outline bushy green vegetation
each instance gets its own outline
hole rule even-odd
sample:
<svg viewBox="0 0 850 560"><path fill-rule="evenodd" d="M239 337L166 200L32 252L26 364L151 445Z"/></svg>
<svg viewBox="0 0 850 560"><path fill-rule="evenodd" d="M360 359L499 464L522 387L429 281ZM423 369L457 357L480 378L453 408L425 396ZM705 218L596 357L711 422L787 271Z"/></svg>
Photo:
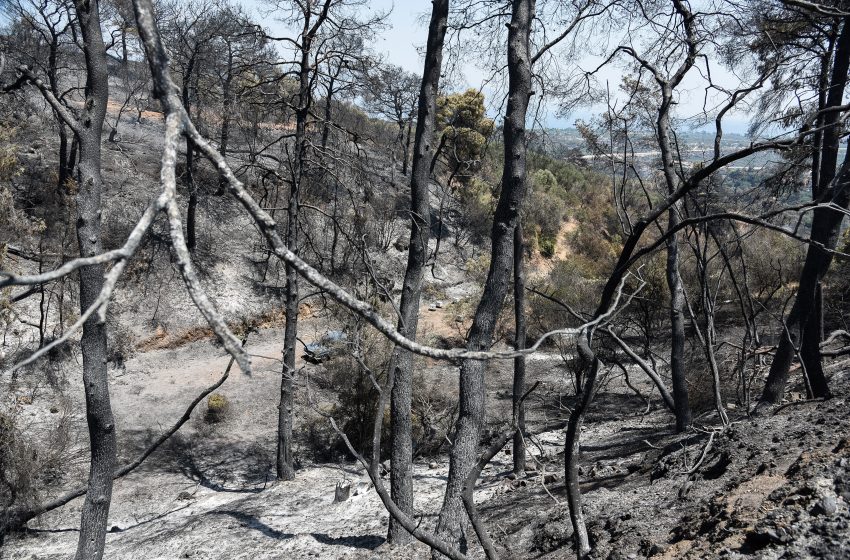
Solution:
<svg viewBox="0 0 850 560"><path fill-rule="evenodd" d="M230 400L224 395L220 393L212 393L207 400L207 408L205 416L205 421L209 423L215 423L222 422L225 418L231 407Z"/></svg>

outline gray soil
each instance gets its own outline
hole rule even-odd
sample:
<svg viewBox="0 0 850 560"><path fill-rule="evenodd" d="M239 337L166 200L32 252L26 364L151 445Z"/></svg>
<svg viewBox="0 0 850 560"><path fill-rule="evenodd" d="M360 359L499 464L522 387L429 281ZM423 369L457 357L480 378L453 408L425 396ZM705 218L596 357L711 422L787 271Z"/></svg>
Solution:
<svg viewBox="0 0 850 560"><path fill-rule="evenodd" d="M595 558L850 558L850 439L847 428L848 377L843 362L830 366L837 397L827 402L798 402L772 415L751 419L739 416L730 428L712 436L712 414L699 417L700 430L674 436L670 416L654 399L650 405L613 376L599 395L583 434L582 481ZM251 377L235 372L220 390L232 404L226 420L212 424L203 421L203 405L182 431L135 472L116 483L107 539L108 557L118 559L151 558L425 558L428 550L419 544L396 550L385 543L387 515L362 467L343 457L333 464L313 463L303 452L296 481L277 483L272 472L279 381L280 329L264 329L248 343L257 369ZM571 532L563 483L562 422L570 405L568 375L559 354L544 354L530 362L529 378L543 382L529 401L531 431L551 428L534 438L528 475L517 480L509 475L511 458L507 447L484 471L475 497L495 541L514 558L571 558ZM155 435L175 421L195 395L218 378L229 358L207 339L172 348L140 352L121 369L113 369L112 390L124 460L134 457ZM10 536L0 555L10 559L65 559L74 551L81 499L29 523L28 531ZM418 460L415 471L416 505L425 526L434 523L448 469L445 456ZM510 365L492 364L489 381L490 431L494 436L509 409ZM332 393L305 381L321 376L323 366L303 364L298 416L304 418L334 399ZM85 478L85 441L79 443L62 481L44 497ZM426 377L434 385L452 386L456 381L454 368L428 363ZM19 405L24 415L47 414L52 392L43 388L29 404ZM343 481L352 484L352 497L335 504L334 487ZM80 388L70 381L68 409L79 410ZM73 434L84 441L83 418L72 416ZM306 319L303 332L319 332L319 319ZM631 377L645 395L651 390Z"/></svg>

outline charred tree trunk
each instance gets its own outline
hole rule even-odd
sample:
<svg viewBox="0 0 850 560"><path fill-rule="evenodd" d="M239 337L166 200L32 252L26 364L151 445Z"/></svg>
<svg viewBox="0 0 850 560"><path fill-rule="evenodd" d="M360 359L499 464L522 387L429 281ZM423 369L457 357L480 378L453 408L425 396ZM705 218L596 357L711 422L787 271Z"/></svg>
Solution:
<svg viewBox="0 0 850 560"><path fill-rule="evenodd" d="M589 365L583 390L579 393L577 402L568 420L567 431L565 441L565 483L567 488L569 512L574 531L574 539L576 546L578 559L583 559L591 550L591 546L583 512L579 473L580 445L580 433L585 415L594 397L596 380L598 374L599 362L591 350L589 344L590 334L586 338L583 334L577 345L578 356Z"/></svg>
<svg viewBox="0 0 850 560"><path fill-rule="evenodd" d="M400 301L398 330L411 340L416 338L424 270L427 261L430 229L430 208L429 197L430 165L434 156L437 106L437 100L442 63L443 46L447 25L449 0L437 0L433 3L418 105L418 113L411 180L411 227L408 259ZM396 348L394 379L391 395L391 428L392 432L391 469L391 497L403 513L413 517L412 444L411 412L413 355L409 352ZM394 543L407 543L413 538L395 518L391 516L387 540Z"/></svg>
<svg viewBox="0 0 850 560"><path fill-rule="evenodd" d="M807 387L809 392L809 398L822 398L832 396L824 372L820 349L820 345L824 337L822 283L818 282L815 288L815 295L811 312L803 329L800 351L800 357L804 367L804 373L808 379Z"/></svg>
<svg viewBox="0 0 850 560"><path fill-rule="evenodd" d="M191 141L187 137L186 142L186 162L185 183L188 190L189 188L189 196L187 208L187 247L190 252L194 252L197 245L196 220L198 197L193 178L194 152Z"/></svg>
<svg viewBox="0 0 850 560"><path fill-rule="evenodd" d="M78 157L79 147L79 141L74 133L71 137L70 151L68 155L66 172L66 176L70 177L74 174L76 167Z"/></svg>
<svg viewBox="0 0 850 560"><path fill-rule="evenodd" d="M525 409L522 399L525 391L526 361L524 356L514 357L514 369L512 395L513 414L516 422L517 430L513 437L513 470L518 476L525 471L525 445L524 441L525 423ZM514 346L516 350L525 349L526 345L525 286L525 273L523 263L524 250L525 250L521 224L517 223L514 234L514 295L515 335Z"/></svg>
<svg viewBox="0 0 850 560"><path fill-rule="evenodd" d="M779 346L770 369L761 400L765 404L778 404L782 399L796 345L800 340L803 364L813 396L822 397L831 396L823 370L819 347L820 339L820 316L818 294L824 276L828 270L832 260L831 250L836 247L844 214L838 210L819 208L813 212L811 238L815 243L809 244L795 301L786 320ZM841 130L838 111L826 112L823 118L824 131L821 141L819 173L813 179L813 193L815 200L834 203L843 208L847 209L848 197L845 174L848 163L846 158L840 175L836 178L836 170ZM845 18L841 32L837 41L829 88L826 98L826 108L841 106L850 67L850 18Z"/></svg>
<svg viewBox="0 0 850 560"><path fill-rule="evenodd" d="M330 255L330 271L331 277L335 277L337 270L336 259L336 255L339 242L340 226L338 221L339 213L338 205L339 197L339 189L338 185L334 184L333 189L333 202L332 225L332 237Z"/></svg>
<svg viewBox="0 0 850 560"><path fill-rule="evenodd" d="M796 299L787 317L783 336L770 369L761 400L764 405L778 404L782 400L792 360L796 352L797 341L802 341L801 351L806 350L809 360L804 360L803 364L811 389L812 396L827 398L831 396L823 371L820 350L811 348L812 343L819 346L820 314L816 311L818 295L822 278L828 270L833 256L831 252L837 245L844 215L842 211L829 208L819 208L814 211L811 237L815 243L809 245L801 276ZM841 172L824 198L846 210L850 201L850 161L846 157Z"/></svg>
<svg viewBox="0 0 850 560"><path fill-rule="evenodd" d="M327 10L322 11L316 22L311 24L312 13L309 5L304 11L304 18L301 36L299 71L299 89L296 113L296 126L294 144L294 160L291 164L291 181L287 212L286 244L288 249L298 255L299 234L298 221L300 199L300 193L305 173L307 149L307 121L309 116L312 98L311 89L311 62L310 58L313 40L321 25L327 16ZM294 480L294 468L292 450L293 412L293 401L298 321L299 294L298 275L294 267L287 263L285 268L286 278L284 345L283 352L283 368L281 382L278 427L276 473L279 480Z"/></svg>
<svg viewBox="0 0 850 560"><path fill-rule="evenodd" d="M76 560L99 560L103 557L107 520L112 495L112 479L116 463L116 435L108 388L106 326L93 314L84 324L81 342L86 411L91 451L91 459L87 495L83 506ZM101 30L97 0L77 0L75 4L83 39L87 77L85 106L78 125L80 161L77 167L78 188L77 203L77 235L81 257L90 257L102 252L101 235L101 138L108 97L107 59ZM87 309L98 297L104 282L104 265L96 265L80 269L80 303L82 311Z"/></svg>
<svg viewBox="0 0 850 560"><path fill-rule="evenodd" d="M196 219L198 199L193 177L194 157L194 152L191 140L187 136L186 141L186 159L185 182L186 187L189 193L189 197L187 209L187 248L192 253L196 248L197 243L196 224Z"/></svg>
<svg viewBox="0 0 850 560"><path fill-rule="evenodd" d="M186 229L186 237L187 247L190 252L194 251L196 247L196 226L197 196L193 178L194 156L193 145L191 139L187 136L185 140L186 162L186 167L184 175L184 184L189 195L187 210ZM195 62L195 58L193 55L188 62L186 73L183 78L182 89L182 101L186 111L187 115L191 115L191 96L190 92Z"/></svg>
<svg viewBox="0 0 850 560"><path fill-rule="evenodd" d="M322 153L325 154L327 148L330 132L330 126L332 115L332 104L335 81L335 77L331 75L327 89L325 100L324 113L324 120L322 129L321 144Z"/></svg>
<svg viewBox="0 0 850 560"><path fill-rule="evenodd" d="M57 185L61 189L65 189L67 185L67 181L70 177L71 173L69 170L69 154L68 131L66 126L60 121L58 126L59 130L59 161Z"/></svg>
<svg viewBox="0 0 850 560"><path fill-rule="evenodd" d="M678 235L674 234L667 239L666 279L670 294L671 352L671 374L677 432L683 432L690 426L691 419L684 359L685 335L684 323L685 319L684 309L685 303L684 290L679 268L679 258ZM657 124L659 145L668 194L675 192L678 183L674 169L674 163L670 133L670 112L673 100L673 91L668 82L662 85L662 102L659 107ZM668 231L675 229L680 222L679 205L675 203L668 211Z"/></svg>
<svg viewBox="0 0 850 560"><path fill-rule="evenodd" d="M671 373L677 432L683 432L691 425L691 413L689 404L687 383L684 360L685 335L684 320L684 291L679 270L679 260L678 235L672 235L667 244L666 278L671 297L670 309L671 331ZM678 207L675 206L668 211L668 228L676 228L679 222Z"/></svg>
<svg viewBox="0 0 850 560"><path fill-rule="evenodd" d="M674 227L678 222L677 207L686 191L696 187L700 180L699 174L693 174L681 186L675 172L670 134L670 112L673 102L673 92L694 65L697 57L697 42L694 29L695 20L687 5L680 0L673 0L674 8L683 23L686 38L687 52L686 58L672 76L665 78L660 71L645 61L641 62L652 74L660 88L661 96L656 126L664 176L669 195L665 205L660 205L643 218L634 223L630 234L625 240L616 265L603 288L599 304L593 316L595 320L611 310L621 283L629 267L629 262L638 245L645 230L653 221L659 219L664 211L668 212L668 227ZM599 361L591 348L594 328L590 329L578 339L577 351L587 365L588 375L569 419L565 443L565 476L571 520L573 525L577 556L583 559L589 554L591 548L582 508L582 500L578 471L581 425L595 395ZM685 421L690 422L690 409L686 405L686 395L681 394L681 389L686 387L683 367L678 382L674 377L674 404L676 408L677 427ZM682 287L678 269L678 250L677 245L671 259L669 239L667 269L672 300L677 294L671 288ZM684 307L684 293L682 290L682 302L671 301L671 320L673 309ZM676 343L671 346L671 356L676 354ZM676 383L679 383L680 393L676 395Z"/></svg>
<svg viewBox="0 0 850 560"><path fill-rule="evenodd" d="M406 176L408 172L410 156L411 134L413 122L412 117L407 121L406 130L406 134L403 149L402 170L402 174Z"/></svg>
<svg viewBox="0 0 850 560"><path fill-rule="evenodd" d="M511 20L508 27L508 70L509 78L508 101L504 124L504 163L501 191L495 212L492 233L491 261L483 293L472 322L467 347L471 350L485 350L491 347L497 319L502 309L512 272L514 231L519 221L519 215L526 190L526 146L525 127L529 100L532 93L531 55L529 51L530 29L535 10L535 0L512 0ZM459 392L459 411L450 458L450 467L445 499L438 519L437 532L448 543L464 550L466 543L465 533L466 515L462 499L463 484L477 459L480 434L484 419L486 361L466 360L461 364Z"/></svg>
<svg viewBox="0 0 850 560"><path fill-rule="evenodd" d="M67 181L71 176L74 165L69 163L69 135L68 127L59 114L54 111L58 126L59 144L58 178L56 183L60 189L65 189ZM58 67L59 35L52 33L49 47L47 69L47 76L49 89L57 100L62 98L58 81Z"/></svg>
<svg viewBox="0 0 850 560"><path fill-rule="evenodd" d="M222 122L220 134L219 151L222 157L226 157L229 142L230 132L231 114L233 103L232 83L233 79L233 52L232 48L229 44L226 74L222 84ZM226 180L220 176L217 195L224 195L226 188Z"/></svg>

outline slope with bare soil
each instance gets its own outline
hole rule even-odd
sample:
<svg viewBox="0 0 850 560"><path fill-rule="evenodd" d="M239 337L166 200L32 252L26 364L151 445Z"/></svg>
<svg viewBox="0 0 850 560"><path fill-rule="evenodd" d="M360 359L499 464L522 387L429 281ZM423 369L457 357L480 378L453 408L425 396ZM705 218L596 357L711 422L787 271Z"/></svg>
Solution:
<svg viewBox="0 0 850 560"><path fill-rule="evenodd" d="M651 409L616 377L611 379L600 394L583 433L582 480L595 558L806 558L845 558L850 534L850 442L847 438L848 372L833 367L833 382L840 396L827 402L799 403L762 418L737 418L729 429L714 432L711 415L701 417L702 429L674 436L670 415L663 407ZM313 464L303 455L295 482L273 482L273 450L279 375L280 330L266 329L253 336L247 348L255 356L256 372L250 377L235 373L220 390L231 403L230 414L223 423L205 424L201 410L187 427L137 471L117 483L107 543L110 558L355 558L428 556L421 544L395 551L384 543L387 515L362 468L346 459L334 464ZM570 405L568 376L559 355L543 355L529 362L529 377L543 382L530 399L529 429L540 433L531 440L532 470L519 480L510 475L510 449L506 448L482 474L476 500L495 540L515 558L572 558L570 525L563 486L563 419ZM113 370L112 387L124 457L134 456L146 441L176 418L193 396L219 376L228 359L221 349L205 340L174 348L142 352L126 364L126 370ZM65 558L73 551L81 499L30 523L28 532L12 536L2 552L3 559ZM444 457L418 460L415 468L416 506L426 526L432 523L440 505L447 469ZM510 364L493 363L489 375L490 433L495 434L509 409ZM302 386L297 411L299 417L333 397L316 387ZM434 366L424 379L448 386L456 382L451 369ZM334 489L341 482L351 483L351 498L335 504ZM305 377L320 375L322 366L305 365ZM317 319L307 319L304 332L319 332Z"/></svg>

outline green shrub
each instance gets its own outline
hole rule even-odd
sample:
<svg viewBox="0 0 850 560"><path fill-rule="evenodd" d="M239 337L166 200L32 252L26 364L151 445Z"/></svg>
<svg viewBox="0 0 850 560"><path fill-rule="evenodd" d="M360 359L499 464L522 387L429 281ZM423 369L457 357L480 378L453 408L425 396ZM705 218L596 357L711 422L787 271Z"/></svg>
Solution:
<svg viewBox="0 0 850 560"><path fill-rule="evenodd" d="M544 258L551 258L554 256L557 242L555 237L552 237L541 235L538 241L538 245L540 253Z"/></svg>
<svg viewBox="0 0 850 560"><path fill-rule="evenodd" d="M207 400L207 408L205 416L205 421L209 423L217 423L224 420L230 408L230 401L222 393L212 393Z"/></svg>

